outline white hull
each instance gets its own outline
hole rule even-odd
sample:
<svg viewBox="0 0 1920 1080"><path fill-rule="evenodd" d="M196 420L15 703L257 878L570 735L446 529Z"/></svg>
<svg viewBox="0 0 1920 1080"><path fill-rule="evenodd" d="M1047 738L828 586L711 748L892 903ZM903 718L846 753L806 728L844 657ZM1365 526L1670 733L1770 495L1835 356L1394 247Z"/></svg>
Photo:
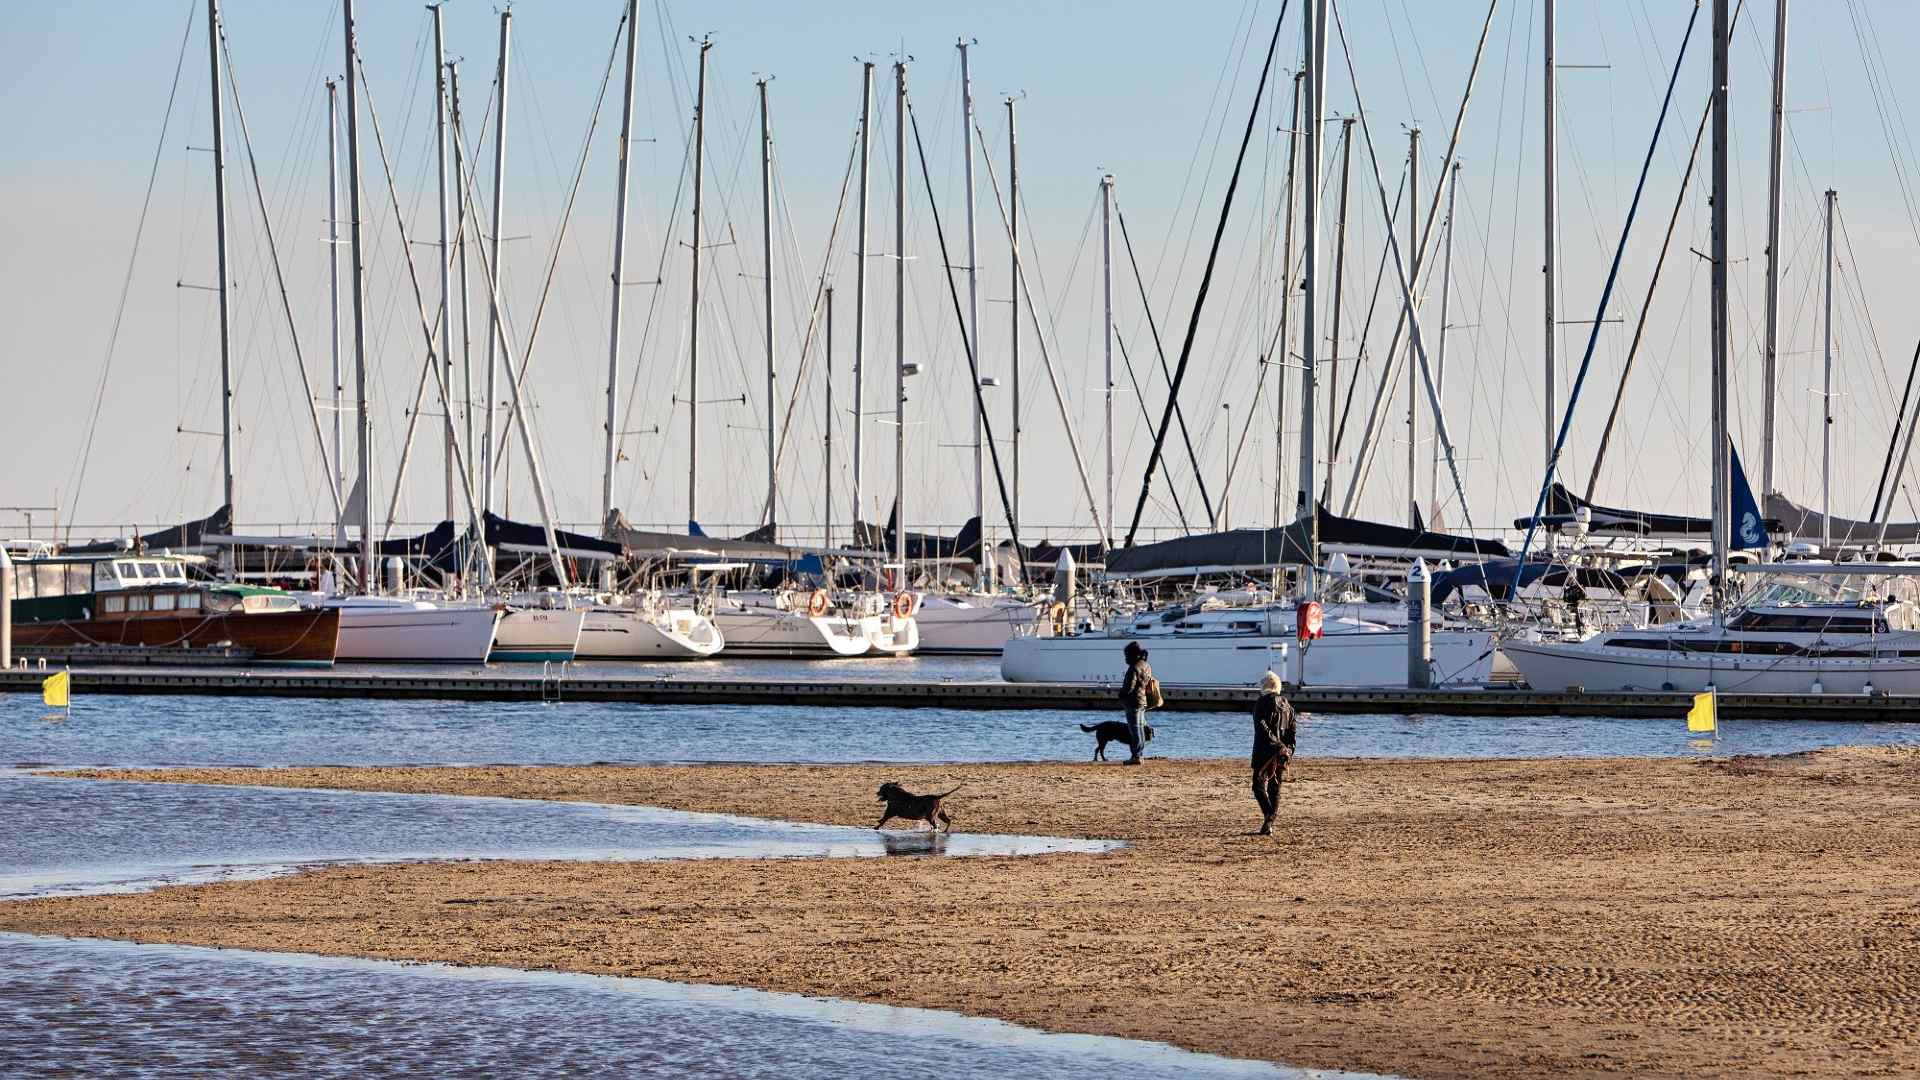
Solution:
<svg viewBox="0 0 1920 1080"><path fill-rule="evenodd" d="M1564 692L1575 686L1590 691L1655 691L1667 688L1690 693L1703 693L1709 685L1725 693L1812 693L1864 693L1869 689L1896 694L1920 694L1920 659L1885 657L1829 658L1756 654L1690 653L1674 650L1620 648L1582 643L1513 642L1502 645L1505 653L1533 689L1545 692Z"/></svg>
<svg viewBox="0 0 1920 1080"><path fill-rule="evenodd" d="M496 631L490 659L496 661L538 662L571 660L576 656L586 612L580 610L522 608L508 610L502 618Z"/></svg>
<svg viewBox="0 0 1920 1080"><path fill-rule="evenodd" d="M586 611L577 654L582 659L648 660L697 659L716 655L728 643L713 621L689 609L672 609L658 616L638 609L598 607Z"/></svg>
<svg viewBox="0 0 1920 1080"><path fill-rule="evenodd" d="M1032 626L1036 617L1036 605L1001 598L981 597L952 598L927 597L914 616L919 632L919 654L1000 654L1018 628Z"/></svg>
<svg viewBox="0 0 1920 1080"><path fill-rule="evenodd" d="M724 651L729 655L751 655L787 658L826 658L863 656L870 652L871 644L860 620L833 616L811 617L803 613L770 608L748 606L717 611L713 619L725 641Z"/></svg>
<svg viewBox="0 0 1920 1080"><path fill-rule="evenodd" d="M859 621L861 629L867 639L870 655L891 655L900 656L912 654L920 646L920 636L916 617L899 618L889 615L863 617Z"/></svg>
<svg viewBox="0 0 1920 1080"><path fill-rule="evenodd" d="M491 607L445 607L398 601L388 604L350 598L326 603L341 610L336 660L342 662L427 663L485 663L491 650L500 613Z"/></svg>
<svg viewBox="0 0 1920 1080"><path fill-rule="evenodd" d="M1268 670L1291 680L1289 650L1300 646L1294 638L1254 634L1125 637L1090 635L1063 637L1018 636L1005 644L1000 674L1008 682L1077 682L1118 684L1126 667L1121 653L1128 641L1137 640L1147 649L1154 674L1163 685L1256 685ZM1305 684L1311 686L1406 686L1407 637L1403 629L1329 634L1311 643L1305 651ZM1434 675L1444 685L1482 685L1490 680L1495 652L1490 632L1478 630L1433 630L1432 637Z"/></svg>

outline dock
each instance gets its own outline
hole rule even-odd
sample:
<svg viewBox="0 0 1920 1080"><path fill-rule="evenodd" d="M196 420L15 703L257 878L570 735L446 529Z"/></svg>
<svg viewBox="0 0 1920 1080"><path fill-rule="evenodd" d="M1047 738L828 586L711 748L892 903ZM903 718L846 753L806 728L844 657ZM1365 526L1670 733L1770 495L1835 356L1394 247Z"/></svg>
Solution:
<svg viewBox="0 0 1920 1080"><path fill-rule="evenodd" d="M928 708L1118 712L1114 687L1099 684L1009 683L994 681L910 682L802 680L779 681L592 674L502 675L461 671L441 674L284 671L261 668L168 668L145 666L73 670L73 693L83 695L185 695L272 698L410 700L850 708ZM1306 688L1290 696L1299 711L1353 714L1528 717L1679 718L1691 704L1690 694L1669 692L1542 693L1522 688ZM1920 722L1920 697L1875 695L1728 694L1720 695L1719 714L1726 719ZM1258 691L1242 687L1167 687L1165 712L1239 712L1249 709ZM37 693L50 670L34 667L0 671L0 693Z"/></svg>

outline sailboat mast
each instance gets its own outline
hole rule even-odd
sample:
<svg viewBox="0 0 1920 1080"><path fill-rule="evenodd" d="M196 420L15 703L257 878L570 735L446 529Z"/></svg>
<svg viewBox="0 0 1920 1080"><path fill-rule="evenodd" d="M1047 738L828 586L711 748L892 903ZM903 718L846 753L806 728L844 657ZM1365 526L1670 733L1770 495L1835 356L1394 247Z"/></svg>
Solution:
<svg viewBox="0 0 1920 1080"><path fill-rule="evenodd" d="M470 203L463 193L458 178L466 176L469 170L465 155L461 117L457 61L447 64L449 107L451 121L455 184L454 205L454 248L458 262L458 291L461 319L462 419L467 450L463 460L467 474L464 486L471 488L481 482L475 471L477 464L474 457L476 442L473 375L471 359L471 299L467 240L472 230L469 218Z"/></svg>
<svg viewBox="0 0 1920 1080"><path fill-rule="evenodd" d="M1317 302L1319 294L1319 186L1325 79L1324 75L1328 9L1327 0L1310 0L1303 22L1304 50L1308 68L1306 91L1304 194L1302 229L1304 238L1304 284L1302 324L1302 414L1296 500L1297 517L1305 522L1305 565L1302 570L1300 600L1312 600L1316 594L1315 567L1318 556L1317 512L1314 503L1315 481L1315 408L1317 365L1320 346L1317 330Z"/></svg>
<svg viewBox="0 0 1920 1080"><path fill-rule="evenodd" d="M1414 344L1410 335L1407 345L1408 356L1407 409L1407 467L1409 527L1419 528L1420 520L1417 471L1419 430L1418 422L1420 372ZM1419 128L1409 129L1408 188L1417 196L1409 202L1408 224L1409 275L1412 282L1420 282L1419 192ZM1409 322L1416 318L1420 295L1417 285L1406 300Z"/></svg>
<svg viewBox="0 0 1920 1080"><path fill-rule="evenodd" d="M905 209L907 185L906 124L907 95L905 62L895 62L896 92L896 226L895 234L896 308L895 480L896 484L894 558L899 567L899 585L904 588L908 580L906 558L907 511L905 499L905 413L906 395L905 320Z"/></svg>
<svg viewBox="0 0 1920 1080"><path fill-rule="evenodd" d="M1113 400L1115 387L1113 365L1114 339L1112 265L1111 254L1111 224L1113 193L1113 176L1107 175L1101 178L1102 222L1102 286L1104 311L1103 332L1104 371L1103 392L1104 403L1105 497L1106 521L1112 525L1115 506L1115 478ZM1111 547L1111 536L1104 538Z"/></svg>
<svg viewBox="0 0 1920 1080"><path fill-rule="evenodd" d="M757 82L759 96L762 158L761 163L763 233L763 290L766 362L767 414L766 442L767 448L767 500L765 524L777 527L776 410L776 356L772 254L771 143L767 78Z"/></svg>
<svg viewBox="0 0 1920 1080"><path fill-rule="evenodd" d="M360 592L372 593L375 586L374 544L371 525L373 498L371 483L372 429L365 358L364 265L362 238L361 185L357 115L357 88L354 0L343 0L343 19L347 121L349 224L352 280L350 285L353 329L353 352L356 383L358 474L354 490L359 493L359 511L361 567Z"/></svg>
<svg viewBox="0 0 1920 1080"><path fill-rule="evenodd" d="M851 479L852 523L861 521L864 493L864 357L866 330L867 275L869 227L871 105L873 101L874 63L862 62L862 97L859 133L860 155L860 178L855 276L856 283L852 404L853 437Z"/></svg>
<svg viewBox="0 0 1920 1080"><path fill-rule="evenodd" d="M693 232L691 246L691 298L689 340L688 394L689 417L688 430L689 461L687 514L690 525L698 518L697 492L698 400L701 253L704 239L701 227L703 186L704 146L704 112L708 53L712 42L703 38L699 45L696 103L694 123L693 202Z"/></svg>
<svg viewBox="0 0 1920 1080"><path fill-rule="evenodd" d="M1342 152L1340 185L1336 214L1336 227L1328 360L1329 368L1326 415L1330 435L1335 430L1338 414L1338 395L1342 343L1341 330L1351 173L1353 117L1347 117L1342 120L1341 145ZM1330 456L1321 493L1322 502L1331 502L1334 462Z"/></svg>
<svg viewBox="0 0 1920 1080"><path fill-rule="evenodd" d="M1434 377L1437 392L1443 395L1450 303L1450 284L1453 250L1455 202L1460 164L1456 161L1450 170L1446 216L1444 221L1445 237L1441 268L1440 331L1436 354ZM1438 477L1442 452L1437 438L1432 445L1430 479L1433 504L1430 520L1437 520L1440 500Z"/></svg>
<svg viewBox="0 0 1920 1080"><path fill-rule="evenodd" d="M223 83L219 60L220 18L218 0L208 0L208 34L211 81L211 132L214 169L215 226L218 309L218 331L221 377L223 500L231 515L234 510L235 491L233 461L234 428L230 330L223 118Z"/></svg>
<svg viewBox="0 0 1920 1080"><path fill-rule="evenodd" d="M338 147L337 86L334 80L325 80L328 109L328 234L329 294L333 424L333 468L336 491L347 491L344 477L343 428L342 408L343 390L340 341L338 210Z"/></svg>
<svg viewBox="0 0 1920 1080"><path fill-rule="evenodd" d="M436 86L435 119L435 149L437 162L438 234L438 264L440 287L438 350L443 386L452 386L451 329L451 229L448 179L447 112L448 96L443 19L444 3L428 5L432 13ZM446 520L452 520L455 514L454 477L456 455L452 403L448 400L443 411L444 504Z"/></svg>
<svg viewBox="0 0 1920 1080"><path fill-rule="evenodd" d="M968 299L966 335L969 353L977 370L979 366L978 270L974 146L974 109L969 60L969 42L958 42L962 85L962 123L965 199ZM981 527L980 580L989 591L993 586L985 500L985 461L983 439L983 394L977 387L972 395L973 410L974 513Z"/></svg>
<svg viewBox="0 0 1920 1080"><path fill-rule="evenodd" d="M1763 400L1762 439L1762 500L1775 491L1778 330L1779 234L1782 203L1782 168L1784 133L1784 98L1788 0L1776 0L1776 9L1770 128L1768 227L1767 236L1762 386Z"/></svg>
<svg viewBox="0 0 1920 1080"><path fill-rule="evenodd" d="M1833 341L1834 218L1836 191L1829 188L1825 193L1825 274L1822 406L1823 410L1822 445L1822 549L1830 549L1832 545L1831 522L1832 509L1831 490L1831 445L1833 422L1832 395Z"/></svg>
<svg viewBox="0 0 1920 1080"><path fill-rule="evenodd" d="M1266 357L1277 376L1273 502L1273 527L1284 525L1283 477L1285 472L1286 376L1290 359L1290 318L1292 303L1294 220L1297 201L1300 140L1298 129L1304 72L1295 72L1287 133L1288 159L1286 186L1286 219L1283 231L1282 282L1276 356Z"/></svg>
<svg viewBox="0 0 1920 1080"><path fill-rule="evenodd" d="M1016 527L1021 518L1021 438L1022 432L1020 342L1020 304L1021 282L1020 251L1018 241L1018 179L1016 122L1016 100L1010 97L1006 101L1008 120L1008 151L1009 181L1007 198L1011 286L1009 303L1010 307L1011 355L1010 364L1012 421L1011 426L1011 485L1012 517Z"/></svg>
<svg viewBox="0 0 1920 1080"><path fill-rule="evenodd" d="M1713 21L1711 173L1711 236L1710 259L1711 303L1711 432L1713 441L1712 466L1712 563L1715 624L1723 626L1727 588L1730 511L1730 457L1728 450L1727 382L1729 333L1727 281L1729 162L1729 41L1727 0L1713 0Z"/></svg>
<svg viewBox="0 0 1920 1080"><path fill-rule="evenodd" d="M613 508L614 475L618 456L618 392L627 213L631 151L631 136L636 60L638 0L628 0L626 19L626 66L617 162L615 228L612 269L606 412L601 522L609 521Z"/></svg>
<svg viewBox="0 0 1920 1080"><path fill-rule="evenodd" d="M824 394L825 398L823 453L824 466L823 525L824 532L822 546L828 548L833 547L833 490L832 477L834 468L833 451L833 289L830 285L824 290L825 322Z"/></svg>
<svg viewBox="0 0 1920 1080"><path fill-rule="evenodd" d="M501 12L499 52L497 76L491 216L488 240L489 262L497 275L502 271L501 233L504 198L504 166L512 15L510 8ZM491 511L494 504L497 472L503 471L495 459L505 451L496 441L495 424L498 407L496 403L496 375L500 364L499 353L500 324L499 313L490 302L485 387L486 415L482 450L483 508Z"/></svg>
<svg viewBox="0 0 1920 1080"><path fill-rule="evenodd" d="M1544 90L1543 129L1543 153L1544 335L1545 352L1543 380L1545 467L1550 471L1553 467L1553 451L1558 413L1555 400L1557 333L1555 306L1557 227L1556 145L1555 126L1555 0L1543 0L1544 9L1543 86Z"/></svg>

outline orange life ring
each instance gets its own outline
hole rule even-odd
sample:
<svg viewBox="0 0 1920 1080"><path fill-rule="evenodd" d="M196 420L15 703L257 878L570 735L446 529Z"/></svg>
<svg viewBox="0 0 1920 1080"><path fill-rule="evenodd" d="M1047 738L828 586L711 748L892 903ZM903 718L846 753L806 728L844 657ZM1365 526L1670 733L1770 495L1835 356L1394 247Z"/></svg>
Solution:
<svg viewBox="0 0 1920 1080"><path fill-rule="evenodd" d="M915 606L915 597L910 592L902 591L895 595L893 602L892 611L895 618L904 619L911 615Z"/></svg>
<svg viewBox="0 0 1920 1080"><path fill-rule="evenodd" d="M807 609L810 616L815 617L822 616L829 610L830 600L828 593L822 589L816 589L809 598Z"/></svg>

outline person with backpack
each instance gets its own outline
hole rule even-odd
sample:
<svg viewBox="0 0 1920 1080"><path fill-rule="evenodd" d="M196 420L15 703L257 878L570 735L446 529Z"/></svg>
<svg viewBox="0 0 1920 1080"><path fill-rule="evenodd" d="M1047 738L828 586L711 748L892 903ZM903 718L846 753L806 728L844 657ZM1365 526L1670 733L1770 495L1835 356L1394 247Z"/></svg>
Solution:
<svg viewBox="0 0 1920 1080"><path fill-rule="evenodd" d="M1254 732L1251 760L1253 793L1264 816L1257 835L1271 835L1279 803L1280 787L1295 748L1297 727L1295 713L1283 692L1283 682L1276 673L1269 671L1262 678L1260 695L1253 708Z"/></svg>
<svg viewBox="0 0 1920 1080"><path fill-rule="evenodd" d="M1123 653L1128 665L1119 696L1125 710L1131 746L1131 756L1125 764L1140 765L1145 742L1145 712L1161 702L1159 685L1147 661L1149 653L1136 642L1128 642Z"/></svg>

